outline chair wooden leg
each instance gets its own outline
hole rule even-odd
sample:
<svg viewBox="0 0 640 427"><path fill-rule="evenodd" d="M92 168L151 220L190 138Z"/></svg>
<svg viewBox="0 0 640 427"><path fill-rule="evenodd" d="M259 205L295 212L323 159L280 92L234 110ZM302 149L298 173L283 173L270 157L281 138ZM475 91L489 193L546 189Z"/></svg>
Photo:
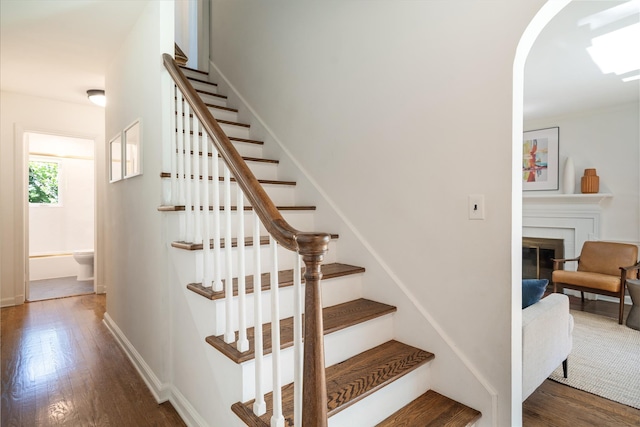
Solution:
<svg viewBox="0 0 640 427"><path fill-rule="evenodd" d="M581 292L581 301L583 305L585 300L584 297L584 292Z"/></svg>
<svg viewBox="0 0 640 427"><path fill-rule="evenodd" d="M619 310L619 324L621 325L623 324L624 308L624 297L623 295L620 299Z"/></svg>
<svg viewBox="0 0 640 427"><path fill-rule="evenodd" d="M568 378L568 358L562 362L563 372L564 378Z"/></svg>

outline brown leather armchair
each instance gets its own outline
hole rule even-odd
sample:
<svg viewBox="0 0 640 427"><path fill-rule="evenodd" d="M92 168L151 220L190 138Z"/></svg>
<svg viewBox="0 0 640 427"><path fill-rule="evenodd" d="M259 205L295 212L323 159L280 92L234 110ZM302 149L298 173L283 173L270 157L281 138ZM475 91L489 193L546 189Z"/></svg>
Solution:
<svg viewBox="0 0 640 427"><path fill-rule="evenodd" d="M580 291L584 302L584 292L594 293L620 298L619 317L619 325L623 322L624 299L627 279L637 279L640 262L638 262L638 249L637 245L619 243L588 241L583 246L580 257L572 259L553 259L554 265L554 270L552 274L552 280L555 292L562 292L563 287ZM578 261L577 271L566 271L562 269L565 262Z"/></svg>

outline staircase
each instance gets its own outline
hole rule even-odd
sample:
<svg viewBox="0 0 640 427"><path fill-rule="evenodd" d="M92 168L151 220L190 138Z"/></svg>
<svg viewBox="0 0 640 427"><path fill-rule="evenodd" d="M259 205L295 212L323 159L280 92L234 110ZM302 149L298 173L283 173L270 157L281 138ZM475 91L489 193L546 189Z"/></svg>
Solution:
<svg viewBox="0 0 640 427"><path fill-rule="evenodd" d="M327 415L331 426L473 426L481 416L480 412L452 400L429 388L430 362L436 355L395 340L393 334L393 322L396 307L362 298L362 287L367 285L365 268L342 263L338 260L339 236L332 233L327 254L322 265L321 293L324 306L322 312L324 335ZM272 327L268 304L257 302L267 312L261 328L248 321L246 332L249 348L245 351L238 350L238 321L234 319L235 340L230 344L223 325L226 309L237 313L240 306L238 299L245 298L250 306L257 288L266 302L272 292L277 291L284 302L286 295L295 295L295 265L286 256L278 256L277 288L270 272L260 274L260 283L254 283L254 275L247 274L243 281L234 276L232 286L217 290L200 282L180 283L200 298L210 301L207 305L212 314L211 334L202 345L222 354L242 368L243 374L236 380L243 383L243 396L230 408L245 425L252 426L294 425L294 368L295 309L284 303L279 310L279 357L282 361L282 386L277 393L273 393L273 370L267 362L273 354ZM206 73L180 66L182 71L216 120L287 221L300 230L314 230L314 219L319 213L314 206L296 205L296 182L279 179L279 161L262 157L263 142L252 139L250 125L238 122L238 111L228 106L226 97L218 93L217 85L208 81ZM226 239L217 243L212 240L196 243L180 240L176 231L171 244L175 263L200 271L204 270L202 253L217 246L225 250ZM256 359L256 334L262 335L261 352L265 356L264 388L271 391L265 395L266 412L257 416L255 412L256 387L253 373L258 363ZM270 249L268 236L257 238L240 236L230 240L235 262L241 247L267 254ZM190 209L178 204L165 204L159 208L176 229L184 226L182 215L187 211L212 211L215 207L201 204ZM272 420L274 395L281 400L284 423ZM251 212L254 207L238 205L238 196L233 200L232 213L237 216L239 210ZM221 177L192 174L195 182L223 180ZM182 155L203 157L202 151L184 148ZM165 170L160 177L169 186L173 173ZM232 302L225 301L225 295L233 294ZM201 133L182 129L196 137ZM234 216L235 223L243 220Z"/></svg>

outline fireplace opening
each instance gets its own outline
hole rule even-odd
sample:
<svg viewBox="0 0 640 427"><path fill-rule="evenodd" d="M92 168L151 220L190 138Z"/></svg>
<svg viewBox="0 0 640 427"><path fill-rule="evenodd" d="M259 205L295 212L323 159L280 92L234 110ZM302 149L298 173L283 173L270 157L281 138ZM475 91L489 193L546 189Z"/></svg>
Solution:
<svg viewBox="0 0 640 427"><path fill-rule="evenodd" d="M523 237L522 242L522 279L547 279L551 284L551 277L553 269L553 258L564 258L564 239L539 238Z"/></svg>

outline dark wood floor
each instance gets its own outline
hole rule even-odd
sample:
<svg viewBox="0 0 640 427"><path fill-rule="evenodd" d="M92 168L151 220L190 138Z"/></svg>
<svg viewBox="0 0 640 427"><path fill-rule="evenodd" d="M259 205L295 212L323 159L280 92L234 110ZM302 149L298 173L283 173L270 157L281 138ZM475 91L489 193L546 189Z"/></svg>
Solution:
<svg viewBox="0 0 640 427"><path fill-rule="evenodd" d="M635 409L547 379L523 404L523 426L528 427L581 427L586 426L611 427L640 426L640 410ZM618 304L602 301L587 301L583 304L579 298L570 297L571 310L580 310L618 319ZM631 307L625 306L625 317Z"/></svg>
<svg viewBox="0 0 640 427"><path fill-rule="evenodd" d="M105 295L91 295L35 302L1 309L1 383L2 389L1 426L47 426L56 425L79 426L181 426L185 425L169 402L158 405L132 364L102 322L106 299Z"/></svg>

